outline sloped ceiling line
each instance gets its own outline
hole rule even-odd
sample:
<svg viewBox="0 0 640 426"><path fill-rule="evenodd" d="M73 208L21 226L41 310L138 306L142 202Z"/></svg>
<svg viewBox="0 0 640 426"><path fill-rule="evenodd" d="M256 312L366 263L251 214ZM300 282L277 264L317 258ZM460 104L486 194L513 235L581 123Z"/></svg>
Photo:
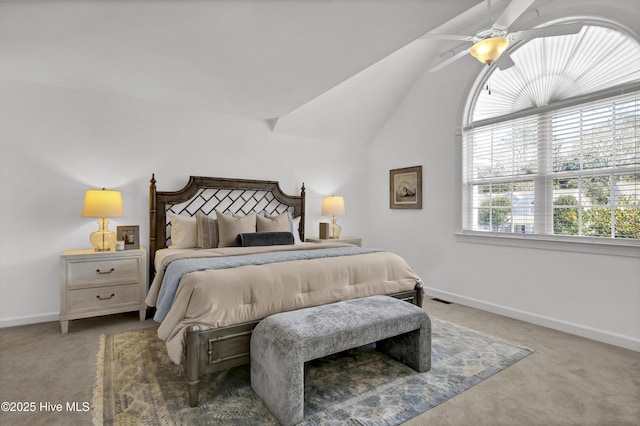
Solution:
<svg viewBox="0 0 640 426"><path fill-rule="evenodd" d="M446 2L453 8L438 17L437 25L433 25L434 20L426 21L421 33L411 39L408 43L401 45L393 52L346 80L326 91L290 112L279 117L277 121L268 120L274 132L351 143L365 143L372 139L392 114L421 75L437 54L440 43L429 40L422 40L418 37L429 31L450 32L469 27L470 23L480 25L489 23L484 2L474 1L470 2ZM498 7L507 5L509 0L502 0Z"/></svg>
<svg viewBox="0 0 640 426"><path fill-rule="evenodd" d="M408 85L395 80L416 78L416 70L422 63L415 58L430 52L397 53L399 49L482 1L478 0L378 0L304 1L273 0L217 1L185 0L178 1L155 0L116 2L89 0L0 1L0 79L136 100L198 108L264 120L278 132L293 131L305 126L307 136L349 141L368 137L391 112Z"/></svg>

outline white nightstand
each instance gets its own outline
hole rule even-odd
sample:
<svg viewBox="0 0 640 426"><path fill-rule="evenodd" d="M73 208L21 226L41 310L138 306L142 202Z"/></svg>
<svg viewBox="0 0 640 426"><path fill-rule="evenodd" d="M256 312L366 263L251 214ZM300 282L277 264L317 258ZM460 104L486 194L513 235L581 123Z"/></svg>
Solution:
<svg viewBox="0 0 640 426"><path fill-rule="evenodd" d="M341 236L341 237L334 239L307 238L306 237L306 242L319 243L331 243L335 242L346 243L354 245L361 247L362 245L362 238L358 237L345 236Z"/></svg>
<svg viewBox="0 0 640 426"><path fill-rule="evenodd" d="M140 320L145 321L147 307L144 301L147 293L147 258L145 248L120 251L97 252L92 249L76 250L69 250L62 253L61 259L60 306L60 319L62 333L68 333L68 320L139 310Z"/></svg>

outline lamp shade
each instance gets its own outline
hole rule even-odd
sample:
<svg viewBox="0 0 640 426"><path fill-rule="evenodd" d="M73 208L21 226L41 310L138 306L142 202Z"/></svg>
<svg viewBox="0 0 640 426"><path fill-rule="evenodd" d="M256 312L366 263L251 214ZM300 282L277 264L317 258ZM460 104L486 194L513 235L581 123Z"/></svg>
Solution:
<svg viewBox="0 0 640 426"><path fill-rule="evenodd" d="M108 190L104 189L98 190L87 190L85 194L84 204L82 212L82 217L95 217L99 218L116 217L124 217L121 192L114 190Z"/></svg>
<svg viewBox="0 0 640 426"><path fill-rule="evenodd" d="M498 59L500 56L509 45L509 39L502 37L493 37L478 41L470 48L470 54L481 62L485 64L489 65Z"/></svg>
<svg viewBox="0 0 640 426"><path fill-rule="evenodd" d="M323 198L322 209L322 215L346 215L346 210L343 196L328 196Z"/></svg>

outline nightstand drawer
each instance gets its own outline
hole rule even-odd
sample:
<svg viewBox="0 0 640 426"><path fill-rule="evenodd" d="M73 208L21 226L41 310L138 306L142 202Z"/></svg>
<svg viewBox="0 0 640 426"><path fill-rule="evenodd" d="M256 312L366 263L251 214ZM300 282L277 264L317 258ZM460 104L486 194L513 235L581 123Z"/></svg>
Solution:
<svg viewBox="0 0 640 426"><path fill-rule="evenodd" d="M112 308L118 305L133 305L141 303L141 289L138 283L131 284L117 285L69 290L67 298L67 308L69 316L78 312L87 311L99 311L106 308Z"/></svg>
<svg viewBox="0 0 640 426"><path fill-rule="evenodd" d="M60 320L62 333L68 333L68 321L79 319L138 310L141 322L146 319L147 308L144 301L147 290L146 253L145 248L107 252L96 252L92 249L68 250L62 253L61 258L60 304Z"/></svg>
<svg viewBox="0 0 640 426"><path fill-rule="evenodd" d="M86 262L70 262L67 264L68 272L68 286L71 287L87 283L96 284L110 283L132 281L139 281L140 277L140 267L138 258L128 258L126 259L114 259L94 260Z"/></svg>

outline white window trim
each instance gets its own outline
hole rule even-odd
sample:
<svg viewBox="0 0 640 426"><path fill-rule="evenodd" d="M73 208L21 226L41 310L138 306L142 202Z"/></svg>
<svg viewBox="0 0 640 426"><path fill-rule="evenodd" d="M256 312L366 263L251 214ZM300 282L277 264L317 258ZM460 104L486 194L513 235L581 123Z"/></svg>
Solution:
<svg viewBox="0 0 640 426"><path fill-rule="evenodd" d="M488 244L502 246L596 254L640 258L640 240L632 239L559 235L551 234L552 222L546 221L546 229L540 234L506 233L461 229L454 234L456 241L468 243ZM481 120L472 124L468 124L471 111L482 88L486 86L486 80L491 73L485 69L471 86L475 92L467 98L466 103L461 111L461 122L468 123L456 131L458 164L457 168L460 178L456 185L461 196L457 201L456 211L457 223L463 226L463 210L462 194L467 190L462 178L463 162L463 131L473 127L480 126L507 119L512 119L537 113L543 113L549 110L580 104L586 101L592 101L638 91L640 87L640 82L631 82L585 95L579 96L547 106L511 113L504 116ZM580 20L586 23L591 22L620 31L625 32L640 43L639 35L617 23L610 22L599 19L581 18ZM536 219L545 206L538 201L553 202L546 200L536 200ZM551 180L544 180L547 185L551 185ZM562 23L558 21L549 23ZM550 195L547 190L545 194Z"/></svg>
<svg viewBox="0 0 640 426"><path fill-rule="evenodd" d="M633 257L640 258L640 241L627 239L619 239L595 237L568 236L564 235L522 234L500 233L493 232L465 230L455 234L456 240L460 242L496 245L502 246L561 251L566 251L617 256Z"/></svg>
<svg viewBox="0 0 640 426"><path fill-rule="evenodd" d="M547 220L540 224L541 217L548 216L547 211L552 204L552 200L540 200L540 195L551 196L551 190L536 191L535 217L537 229L544 228L543 233L531 234L484 231L464 229L456 234L458 241L488 244L545 249L623 256L640 257L640 240L619 238L576 236L553 234L552 221ZM640 83L634 83L599 92L592 98L599 100L616 95L634 93L640 91ZM547 179L553 174L548 174L546 165L543 166L537 175L530 179L527 175L519 176L509 176L504 178L505 181L534 179L537 185L551 185L552 179ZM555 110L555 106L545 106L530 114L516 113L508 118L533 115ZM572 99L562 103L562 107L569 105L580 105L584 100L583 96L578 100ZM464 141L462 135L463 131L477 126L470 126L459 131L457 136L462 152ZM637 166L620 167L618 172L628 171L633 174L638 170ZM460 194L470 190L471 186L466 185L462 177L460 184ZM609 169L594 173L606 175L611 174ZM539 144L540 149L549 149L549 144ZM460 222L465 227L471 227L471 223L463 223L462 214ZM571 175L571 172L564 172L562 176ZM541 159L546 160L548 156L543 155ZM499 177L491 181L501 181ZM478 181L473 184L483 183Z"/></svg>

